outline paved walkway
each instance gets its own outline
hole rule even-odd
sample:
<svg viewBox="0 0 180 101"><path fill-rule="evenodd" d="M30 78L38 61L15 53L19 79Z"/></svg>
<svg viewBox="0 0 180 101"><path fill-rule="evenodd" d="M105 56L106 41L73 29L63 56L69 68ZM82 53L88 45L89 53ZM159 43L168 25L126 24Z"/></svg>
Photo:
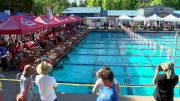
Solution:
<svg viewBox="0 0 180 101"><path fill-rule="evenodd" d="M3 97L2 95L3 100L1 101L15 101L16 96L17 94L18 89L19 91L19 84L18 82L8 81L1 81L3 86ZM58 101L96 101L96 96L85 94L65 94L57 93L58 97ZM119 101L153 101L153 97L151 96L120 96ZM17 72L18 74L18 70L13 70L15 71L4 72L0 71L1 75L0 73L0 78L10 78L11 80L11 78L15 79L16 77ZM39 99L39 95L37 94L34 101L40 101ZM177 98L173 101L180 101L180 98ZM5 77L2 76L2 74L5 76Z"/></svg>

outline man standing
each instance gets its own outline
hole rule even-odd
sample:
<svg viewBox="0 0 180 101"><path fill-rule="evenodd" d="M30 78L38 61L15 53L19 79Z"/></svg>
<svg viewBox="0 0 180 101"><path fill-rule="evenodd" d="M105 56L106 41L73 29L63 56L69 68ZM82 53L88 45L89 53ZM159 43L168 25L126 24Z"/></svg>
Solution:
<svg viewBox="0 0 180 101"><path fill-rule="evenodd" d="M179 76L175 75L174 68L174 63L168 62L167 62L160 64L156 69L156 73L155 73L153 81L156 86L156 88L154 94L155 101L173 101L174 91L175 86L178 82L178 77ZM162 71L165 73L163 74L159 74L160 71Z"/></svg>
<svg viewBox="0 0 180 101"><path fill-rule="evenodd" d="M40 97L41 101L57 101L57 97L55 93L55 89L57 88L57 84L55 78L51 76L48 75L48 74L52 69L53 68L51 64L50 64L45 61L41 62L37 67L36 70L39 75L36 76L35 81L35 82L39 89L40 95Z"/></svg>

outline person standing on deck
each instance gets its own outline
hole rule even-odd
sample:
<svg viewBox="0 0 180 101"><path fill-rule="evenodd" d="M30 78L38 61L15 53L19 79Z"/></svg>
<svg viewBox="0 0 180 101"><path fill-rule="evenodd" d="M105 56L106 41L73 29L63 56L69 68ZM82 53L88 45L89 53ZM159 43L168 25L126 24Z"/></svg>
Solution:
<svg viewBox="0 0 180 101"><path fill-rule="evenodd" d="M43 61L37 66L36 70L39 75L37 75L35 79L35 83L38 87L39 88L40 96L41 101L57 101L57 97L55 93L55 89L57 88L57 83L54 77L48 75L48 73L52 70L53 66L45 61Z"/></svg>
<svg viewBox="0 0 180 101"><path fill-rule="evenodd" d="M100 76L102 75L99 73L103 70L107 70L111 71L111 69L107 66L103 66L102 70L101 68L97 73L96 71L97 80L92 90L92 93L95 95L99 95L99 93L101 90L101 89L104 85ZM116 87L116 89L119 96L120 94L120 87L118 82L114 77L113 81ZM98 91L98 92L97 93L97 91Z"/></svg>
<svg viewBox="0 0 180 101"><path fill-rule="evenodd" d="M174 69L174 63L168 62L167 62L160 64L157 68L156 66L156 71L154 77L153 82L156 86L156 88L154 93L154 97L155 101L174 101L173 98L174 94L174 90L175 86L178 82L178 76L175 74ZM160 71L162 71L165 73L163 74L159 74Z"/></svg>
<svg viewBox="0 0 180 101"><path fill-rule="evenodd" d="M32 77L34 73L35 75L35 67L28 64L28 65L25 66L21 76L20 79L20 91L21 93L25 92L27 86L28 84L28 87L26 93L26 101L33 101L34 93L34 85L33 78Z"/></svg>
<svg viewBox="0 0 180 101"><path fill-rule="evenodd" d="M100 72L100 76L104 85L101 90L101 91L96 100L97 101L118 101L118 96L117 92L116 87L113 81L114 79L114 75L112 71L107 70L103 70L101 71Z"/></svg>

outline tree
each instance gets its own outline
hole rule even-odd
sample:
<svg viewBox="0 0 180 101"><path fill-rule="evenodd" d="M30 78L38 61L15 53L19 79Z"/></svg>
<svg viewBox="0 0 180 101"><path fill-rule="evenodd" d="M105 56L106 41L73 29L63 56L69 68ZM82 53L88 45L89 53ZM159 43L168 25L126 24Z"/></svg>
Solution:
<svg viewBox="0 0 180 101"><path fill-rule="evenodd" d="M131 10L139 8L138 7L138 0L129 0L126 2L127 6L126 4L126 9Z"/></svg>
<svg viewBox="0 0 180 101"><path fill-rule="evenodd" d="M162 2L165 6L169 6L176 9L180 9L180 1L178 0L162 0Z"/></svg>
<svg viewBox="0 0 180 101"><path fill-rule="evenodd" d="M82 2L84 1L82 0L79 1L79 6L82 7L86 7L86 1Z"/></svg>
<svg viewBox="0 0 180 101"><path fill-rule="evenodd" d="M121 0L117 0L114 4L114 9L118 9L117 10L123 9L123 1Z"/></svg>
<svg viewBox="0 0 180 101"><path fill-rule="evenodd" d="M44 14L42 15L46 14L47 10L47 6L50 5L52 8L54 14L61 14L59 13L65 10L63 9L66 9L69 5L70 7L70 2L69 4L68 0L34 0L33 10L33 14L34 12L37 16L38 15Z"/></svg>
<svg viewBox="0 0 180 101"><path fill-rule="evenodd" d="M99 6L99 0L94 0L93 5L94 6Z"/></svg>
<svg viewBox="0 0 180 101"><path fill-rule="evenodd" d="M93 7L94 1L95 0L87 0L87 6L89 7Z"/></svg>
<svg viewBox="0 0 180 101"><path fill-rule="evenodd" d="M109 0L105 3L107 3L106 6L107 4L107 9L112 10L114 7L114 3L116 3L112 0Z"/></svg>
<svg viewBox="0 0 180 101"><path fill-rule="evenodd" d="M70 6L73 7L77 7L77 1L73 1L75 2L72 2Z"/></svg>
<svg viewBox="0 0 180 101"><path fill-rule="evenodd" d="M154 0L151 2L151 6L153 6L158 4L162 4L162 0Z"/></svg>
<svg viewBox="0 0 180 101"><path fill-rule="evenodd" d="M107 0L103 0L102 2L102 6L103 10L107 10L108 8L107 4Z"/></svg>

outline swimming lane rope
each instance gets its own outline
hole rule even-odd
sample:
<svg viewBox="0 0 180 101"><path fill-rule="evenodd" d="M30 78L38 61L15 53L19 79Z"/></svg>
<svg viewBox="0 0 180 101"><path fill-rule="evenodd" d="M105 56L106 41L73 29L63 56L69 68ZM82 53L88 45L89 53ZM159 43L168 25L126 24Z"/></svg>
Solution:
<svg viewBox="0 0 180 101"><path fill-rule="evenodd" d="M56 82L60 85L75 86L86 86L84 87L94 86L94 84L92 83L84 83L80 82L82 83L76 82L66 82L58 81ZM147 88L154 87L156 86L152 84L120 84L119 83L120 87L126 88L127 87L136 88L149 87ZM15 79L11 79L1 78L0 81L6 81L15 82L19 82L20 80ZM178 85L174 88L180 88L180 85Z"/></svg>

